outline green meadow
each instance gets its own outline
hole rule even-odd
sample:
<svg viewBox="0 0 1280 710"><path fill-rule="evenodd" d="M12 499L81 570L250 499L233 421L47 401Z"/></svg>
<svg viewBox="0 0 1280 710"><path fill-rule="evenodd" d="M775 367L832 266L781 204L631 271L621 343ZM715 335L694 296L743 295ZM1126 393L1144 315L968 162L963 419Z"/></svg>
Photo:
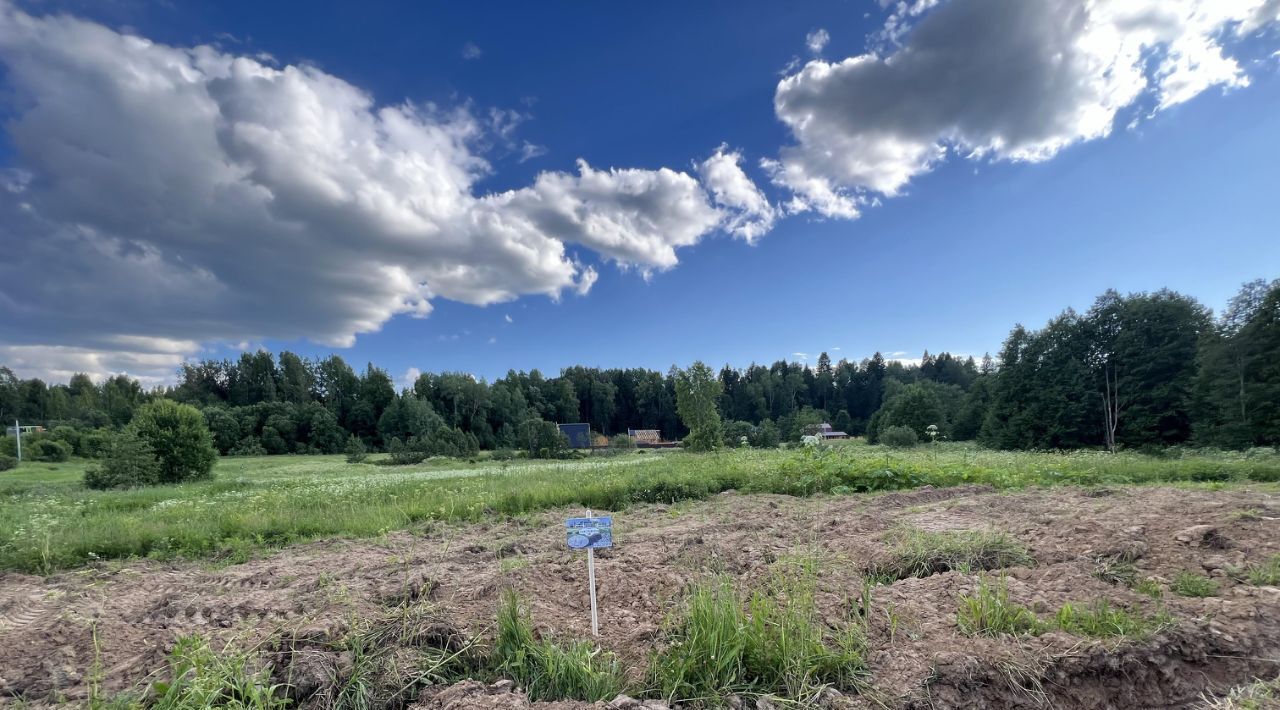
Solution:
<svg viewBox="0 0 1280 710"><path fill-rule="evenodd" d="M297 542L335 536L370 537L438 522L469 521L572 505L616 511L633 504L700 499L730 489L791 495L847 494L917 487L986 484L1001 488L1064 485L1084 486L1169 483L1215 485L1280 481L1280 455L1267 448L1243 453L1170 451L1161 456L1083 451L1064 453L999 452L956 443L897 450L854 442L830 447L768 450L738 449L718 453L646 452L557 462L432 459L414 467L348 463L340 456L281 456L220 459L212 481L111 491L90 491L80 483L87 461L27 464L0 474L0 569L45 573L104 560L135 558L239 561L261 551Z"/></svg>

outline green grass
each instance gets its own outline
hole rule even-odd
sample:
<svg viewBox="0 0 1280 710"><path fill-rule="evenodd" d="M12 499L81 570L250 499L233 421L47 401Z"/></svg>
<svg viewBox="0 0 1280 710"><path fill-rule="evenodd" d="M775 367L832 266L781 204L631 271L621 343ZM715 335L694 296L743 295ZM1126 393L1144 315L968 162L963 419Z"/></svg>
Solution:
<svg viewBox="0 0 1280 710"><path fill-rule="evenodd" d="M1272 556L1267 562L1248 565L1242 569L1231 570L1232 577L1252 585L1265 586L1275 586L1280 585L1280 554Z"/></svg>
<svg viewBox="0 0 1280 710"><path fill-rule="evenodd" d="M1219 590L1219 584L1208 577L1188 571L1182 571L1176 577L1171 585L1171 590L1176 594L1186 597L1208 597L1217 595Z"/></svg>
<svg viewBox="0 0 1280 710"><path fill-rule="evenodd" d="M993 584L985 579L979 580L979 585L974 594L961 596L957 619L958 626L963 634L971 636L987 636L1037 634L1044 630L1044 625L1030 609L1010 601L1005 580L1001 578Z"/></svg>
<svg viewBox="0 0 1280 710"><path fill-rule="evenodd" d="M986 484L1001 488L1041 485L1098 485L1166 483L1215 486L1247 481L1280 482L1280 456L1219 453L1156 458L1137 454L995 452L964 444L944 444L905 451L855 444L794 451L735 450L718 454L630 454L609 459L562 462L431 462L405 467L347 464L341 455L226 458L219 461L212 481L120 491L89 491L79 482L88 461L24 465L0 474L0 569L46 572L80 566L95 560L145 557L242 560L262 550L311 539L336 536L371 537L436 521L470 521L494 514L510 515L569 505L617 512L634 503L698 500L729 489L797 495L878 491L933 485Z"/></svg>
<svg viewBox="0 0 1280 710"><path fill-rule="evenodd" d="M1069 603L1064 605L1055 616L1053 624L1059 629L1073 634L1100 638L1116 636L1135 638L1143 638L1151 635L1171 622L1169 617L1161 613L1153 617L1144 617L1113 606L1101 599L1086 607L1079 607Z"/></svg>
<svg viewBox="0 0 1280 710"><path fill-rule="evenodd" d="M592 702L613 699L627 687L623 667L612 653L604 652L588 642L576 640L561 644L552 640L536 638L531 617L514 592L508 590L504 595L497 619L497 633L493 653L493 659L498 673L515 681L533 701L573 699Z"/></svg>
<svg viewBox="0 0 1280 710"><path fill-rule="evenodd" d="M1171 618L1163 612L1150 616L1144 616L1110 605L1106 600L1099 600L1087 605L1064 604L1049 622L1043 621L1031 610L1010 600L1005 578L1001 577L994 582L987 579L980 580L977 590L971 595L962 595L957 615L957 622L961 632L968 636L1035 635L1054 629L1077 635L1100 638L1113 637L1144 638L1150 636L1171 623Z"/></svg>
<svg viewBox="0 0 1280 710"><path fill-rule="evenodd" d="M915 577L924 577L948 571L967 572L993 570L1008 567L1033 565L1034 561L1024 546L1004 533L983 531L929 532L913 529L908 529L894 533L895 543L887 559L871 566L869 576L880 581L893 581Z"/></svg>
<svg viewBox="0 0 1280 710"><path fill-rule="evenodd" d="M858 688L865 673L865 630L859 622L846 622L838 628L829 628L820 620L814 599L813 564L801 561L784 565L765 586L746 595L735 588L729 578L719 578L692 586L680 611L669 624L665 650L654 656L649 672L650 694L659 694L670 703L677 701L715 705L730 694L746 696L772 695L806 705L827 685L846 690Z"/></svg>
<svg viewBox="0 0 1280 710"><path fill-rule="evenodd" d="M180 638L170 656L168 680L154 682L148 694L150 700L145 706L157 710L196 710L230 708L246 710L273 710L287 706L282 687L270 683L269 669L252 670L249 654L227 650L215 652L204 639L198 636Z"/></svg>

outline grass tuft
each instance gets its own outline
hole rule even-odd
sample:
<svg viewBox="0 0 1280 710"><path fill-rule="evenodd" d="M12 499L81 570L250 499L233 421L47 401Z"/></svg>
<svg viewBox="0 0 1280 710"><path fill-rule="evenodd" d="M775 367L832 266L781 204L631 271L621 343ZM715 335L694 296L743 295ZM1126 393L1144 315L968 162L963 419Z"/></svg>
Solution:
<svg viewBox="0 0 1280 710"><path fill-rule="evenodd" d="M1182 571L1177 576L1171 586L1172 592L1185 597L1208 597L1217 595L1219 590L1218 583L1208 577L1188 571Z"/></svg>
<svg viewBox="0 0 1280 710"><path fill-rule="evenodd" d="M974 594L961 596L957 622L962 634L973 636L997 636L1001 634L1021 635L1041 633L1045 627L1031 610L1009 600L1006 580L1002 577L994 585L985 579L980 580L978 588Z"/></svg>
<svg viewBox="0 0 1280 710"><path fill-rule="evenodd" d="M914 577L924 577L948 571L970 572L995 570L1008 567L1033 565L1034 561L1024 546L1006 534L986 531L930 532L913 529L896 532L896 544L885 561L872 565L868 572L873 579L894 581Z"/></svg>
<svg viewBox="0 0 1280 710"><path fill-rule="evenodd" d="M715 703L730 695L772 695L802 704L811 703L826 686L847 690L858 688L865 674L865 628L855 621L832 629L821 621L814 600L814 576L811 564L799 563L777 572L763 588L746 595L736 590L729 578L719 578L692 586L684 601L682 614L670 625L667 649L654 657L649 673L652 692L658 692L669 701Z"/></svg>
<svg viewBox="0 0 1280 710"><path fill-rule="evenodd" d="M1171 622L1167 615L1161 614L1149 618L1133 614L1121 608L1113 607L1104 600L1098 600L1088 607L1078 607L1069 603L1064 605L1055 616L1054 624L1058 629L1074 634L1095 637L1105 637L1122 636L1134 638L1145 638L1155 633Z"/></svg>
<svg viewBox="0 0 1280 710"><path fill-rule="evenodd" d="M197 636L187 636L178 640L170 656L169 667L169 680L153 683L150 691L153 699L149 706L155 710L196 710L220 708L236 708L244 710L273 710L288 705L281 686L271 684L269 669L252 670L248 654L225 650L221 653L215 652L204 638Z"/></svg>
<svg viewBox="0 0 1280 710"><path fill-rule="evenodd" d="M1268 681L1260 680L1250 684L1236 687L1230 690L1226 696L1216 697L1203 696L1203 703L1198 707L1202 710L1269 710L1280 706L1280 678Z"/></svg>
<svg viewBox="0 0 1280 710"><path fill-rule="evenodd" d="M611 699L626 689L624 672L614 654L602 651L586 641L573 641L566 645L560 645L550 640L536 638L531 617L513 590L506 590L497 616L497 636L494 649L494 662L499 673L510 678L523 688L532 701L574 699L592 702Z"/></svg>
<svg viewBox="0 0 1280 710"><path fill-rule="evenodd" d="M1273 586L1280 585L1280 555L1274 555L1268 561L1258 564L1252 564L1241 569L1231 570L1232 577L1252 585L1263 586Z"/></svg>

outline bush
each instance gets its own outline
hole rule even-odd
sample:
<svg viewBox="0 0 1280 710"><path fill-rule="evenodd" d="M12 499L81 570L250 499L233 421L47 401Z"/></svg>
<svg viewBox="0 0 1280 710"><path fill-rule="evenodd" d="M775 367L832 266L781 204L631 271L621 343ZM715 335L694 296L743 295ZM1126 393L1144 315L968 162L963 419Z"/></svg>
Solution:
<svg viewBox="0 0 1280 710"><path fill-rule="evenodd" d="M879 443L896 448L907 448L914 447L918 442L918 438L914 430L906 426L891 426L884 429L878 436Z"/></svg>
<svg viewBox="0 0 1280 710"><path fill-rule="evenodd" d="M345 448L346 460L349 463L362 463L367 457L367 450L362 440L353 434L348 437Z"/></svg>
<svg viewBox="0 0 1280 710"><path fill-rule="evenodd" d="M80 447L81 432L77 429L73 427L65 425L60 425L53 428L49 435L51 439L63 442L70 446L74 454Z"/></svg>
<svg viewBox="0 0 1280 710"><path fill-rule="evenodd" d="M84 432L80 437L76 450L76 454L85 458L100 458L105 456L115 434L108 429L96 429Z"/></svg>
<svg viewBox="0 0 1280 710"><path fill-rule="evenodd" d="M609 439L609 448L620 451L628 451L636 448L636 442L632 437L626 434L617 434Z"/></svg>
<svg viewBox="0 0 1280 710"><path fill-rule="evenodd" d="M10 470L16 468L18 464L16 457L4 455L0 455L0 471Z"/></svg>
<svg viewBox="0 0 1280 710"><path fill-rule="evenodd" d="M228 455L234 457L263 456L267 455L267 451L262 445L259 439L251 435L245 437L229 450Z"/></svg>
<svg viewBox="0 0 1280 710"><path fill-rule="evenodd" d="M63 462L69 460L73 452L72 446L63 441L52 439L42 439L33 443L30 448L32 460L51 462Z"/></svg>
<svg viewBox="0 0 1280 710"><path fill-rule="evenodd" d="M84 483L88 488L100 490L118 488L126 488L153 485L159 482L160 466L150 445L132 430L127 428L122 433L113 438L100 465L86 470L84 477Z"/></svg>
<svg viewBox="0 0 1280 710"><path fill-rule="evenodd" d="M144 405L136 410L130 427L151 446L160 465L160 483L173 483L210 478L217 454L203 415L194 407L165 399L160 399Z"/></svg>

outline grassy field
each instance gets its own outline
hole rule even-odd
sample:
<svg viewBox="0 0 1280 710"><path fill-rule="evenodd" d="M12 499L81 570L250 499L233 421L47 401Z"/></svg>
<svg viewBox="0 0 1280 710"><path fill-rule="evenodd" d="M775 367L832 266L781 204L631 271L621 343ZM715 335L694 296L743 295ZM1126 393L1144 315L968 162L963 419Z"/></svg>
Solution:
<svg viewBox="0 0 1280 710"><path fill-rule="evenodd" d="M465 462L444 460L400 467L348 463L340 456L295 456L222 459L213 481L103 493L84 489L79 480L88 462L25 465L0 474L0 568L44 573L101 560L138 557L242 560L259 550L327 536L369 537L438 521L471 520L494 514L514 515L568 504L615 511L634 503L699 499L728 489L796 495L831 494L976 483L1008 488L1032 485L1098 485L1190 482L1214 485L1241 481L1280 482L1280 455L1266 450L1247 454L1189 453L1157 457L1134 454L993 452L955 443L902 450L853 443L817 450L736 450L717 454L635 453L617 457L558 462Z"/></svg>

